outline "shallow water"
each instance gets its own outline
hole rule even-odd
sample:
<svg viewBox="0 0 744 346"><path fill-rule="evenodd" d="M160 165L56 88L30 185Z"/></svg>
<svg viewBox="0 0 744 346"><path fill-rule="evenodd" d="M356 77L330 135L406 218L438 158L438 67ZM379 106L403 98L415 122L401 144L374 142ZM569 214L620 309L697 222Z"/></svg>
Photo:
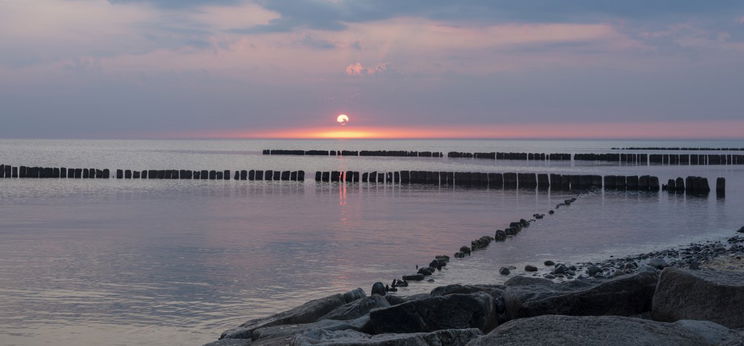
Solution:
<svg viewBox="0 0 744 346"><path fill-rule="evenodd" d="M573 194L526 191L507 191L364 184L349 185L284 182L203 181L33 180L0 180L0 344L76 344L145 345L199 344L215 339L221 331L247 320L283 310L314 298L362 286L368 292L372 281L385 281L415 271L415 264L426 265L435 254L447 254L520 218L547 211ZM435 286L459 282L502 282L498 266L538 264L546 259L576 261L626 255L698 240L723 238L743 225L744 166L623 166L593 163L541 163L463 159L270 157L260 155L261 149L373 149L459 151L606 152L613 146L689 146L744 147L743 142L553 141L367 141L20 141L0 140L0 164L141 169L222 169L329 170L393 171L406 169L498 172L523 171L599 174L653 174L663 179L691 175L728 178L728 195L722 200L661 193L601 192L583 195L577 202L540 221L507 242L495 244L463 260L454 261L430 283L414 284L401 294L424 292Z"/></svg>

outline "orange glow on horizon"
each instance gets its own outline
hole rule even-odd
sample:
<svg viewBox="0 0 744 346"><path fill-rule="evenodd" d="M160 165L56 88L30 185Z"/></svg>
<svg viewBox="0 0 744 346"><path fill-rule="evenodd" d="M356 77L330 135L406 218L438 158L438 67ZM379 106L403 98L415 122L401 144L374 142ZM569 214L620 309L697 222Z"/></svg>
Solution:
<svg viewBox="0 0 744 346"><path fill-rule="evenodd" d="M166 137L175 138L213 138L302 139L434 139L479 138L509 139L530 138L579 139L616 139L633 138L644 139L735 139L744 138L744 121L711 121L707 122L602 123L584 124L509 124L500 125L424 127L420 126L400 127L323 127L268 130L246 130L216 131L172 134Z"/></svg>

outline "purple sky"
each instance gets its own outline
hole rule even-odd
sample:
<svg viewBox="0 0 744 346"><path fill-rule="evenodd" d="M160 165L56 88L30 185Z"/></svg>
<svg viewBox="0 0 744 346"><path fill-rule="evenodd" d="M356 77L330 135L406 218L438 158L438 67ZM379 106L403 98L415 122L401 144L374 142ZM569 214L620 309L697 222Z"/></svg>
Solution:
<svg viewBox="0 0 744 346"><path fill-rule="evenodd" d="M563 130L580 123L588 134L593 129L617 129L597 136L634 137L633 128L670 126L660 137L744 137L744 0L592 0L536 1L348 0L0 0L0 138L49 138L166 137L271 133L309 128L332 127L338 113L348 113L353 120L347 128L436 129L459 128L454 133L464 136L470 128L499 137L499 128L529 135L549 137L552 124Z"/></svg>

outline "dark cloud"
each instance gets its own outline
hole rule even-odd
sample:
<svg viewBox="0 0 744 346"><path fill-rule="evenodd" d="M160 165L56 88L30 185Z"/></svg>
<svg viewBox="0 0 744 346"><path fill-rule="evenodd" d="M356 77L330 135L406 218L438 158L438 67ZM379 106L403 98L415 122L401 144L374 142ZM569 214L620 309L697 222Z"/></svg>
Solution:
<svg viewBox="0 0 744 346"><path fill-rule="evenodd" d="M163 8L186 8L195 6L214 5L232 5L244 2L243 0L107 0L113 4L142 3L146 3Z"/></svg>
<svg viewBox="0 0 744 346"><path fill-rule="evenodd" d="M444 20L486 23L510 21L573 22L619 19L643 19L695 15L704 16L729 14L737 10L744 10L744 1L734 0L701 1L693 0L567 0L563 1L547 0L520 1L506 0L476 0L462 1L440 0L344 0L336 3L317 0L257 0L258 3L267 9L280 13L281 17L268 24L243 29L242 32L284 32L299 28L306 28L326 30L341 30L345 28L344 23L372 21L402 16L410 16Z"/></svg>

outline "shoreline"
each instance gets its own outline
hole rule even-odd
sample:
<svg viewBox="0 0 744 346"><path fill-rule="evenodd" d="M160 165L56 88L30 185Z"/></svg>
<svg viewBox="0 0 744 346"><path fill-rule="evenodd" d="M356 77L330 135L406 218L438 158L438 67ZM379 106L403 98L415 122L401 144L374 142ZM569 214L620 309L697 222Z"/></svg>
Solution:
<svg viewBox="0 0 744 346"><path fill-rule="evenodd" d="M360 289L311 301L287 311L263 318L254 319L223 333L218 341L205 344L210 346L265 345L424 345L440 343L458 345L486 345L509 336L507 330L529 329L544 323L559 323L585 325L596 323L620 326L637 324L667 329L682 341L718 339L737 345L744 342L744 324L724 326L714 322L694 321L708 325L696 325L690 330L711 329L706 333L700 334L678 326L682 322L654 321L659 314L650 303L664 294L657 292L665 277L705 275L739 275L744 279L744 226L727 239L703 241L661 250L592 262L571 263L567 262L544 263L551 271L535 272L530 268L510 278L502 285L479 285L457 284L437 287L429 293L399 296L378 282L373 285L370 296ZM733 289L744 297L744 280L738 280ZM552 337L566 338L570 336L552 334L544 334L546 343ZM589 338L583 344L601 344ZM500 275L500 268L494 268L494 275ZM460 318L462 314L469 315L467 319ZM617 340L614 344L627 344ZM648 335L652 339L658 335Z"/></svg>

